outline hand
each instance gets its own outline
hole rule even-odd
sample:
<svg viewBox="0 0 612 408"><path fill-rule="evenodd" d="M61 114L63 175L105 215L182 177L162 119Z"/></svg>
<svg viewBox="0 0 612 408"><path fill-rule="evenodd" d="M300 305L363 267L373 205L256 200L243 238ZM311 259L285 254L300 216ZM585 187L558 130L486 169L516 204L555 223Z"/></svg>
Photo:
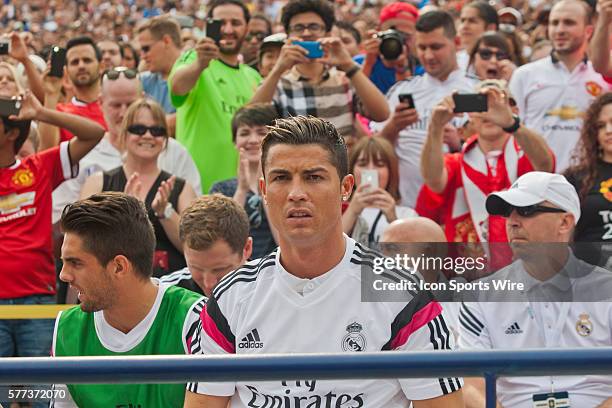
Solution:
<svg viewBox="0 0 612 408"><path fill-rule="evenodd" d="M366 58L370 58L375 59L378 57L381 40L376 37L376 30L368 30L367 34L368 38L363 40L361 46L363 50L366 55Z"/></svg>
<svg viewBox="0 0 612 408"><path fill-rule="evenodd" d="M398 133L405 128L417 122L419 118L417 111L413 108L409 108L408 103L400 102L396 107L389 121L385 127L391 129L394 133Z"/></svg>
<svg viewBox="0 0 612 408"><path fill-rule="evenodd" d="M245 149L241 147L239 151L238 170L238 185L237 189L245 193L249 192L249 179L250 181L249 172L249 164L248 160L245 156Z"/></svg>
<svg viewBox="0 0 612 408"><path fill-rule="evenodd" d="M43 75L43 84L45 93L45 97L56 99L58 99L61 95L62 82L62 78L55 77L49 75L49 69Z"/></svg>
<svg viewBox="0 0 612 408"><path fill-rule="evenodd" d="M396 202L389 192L380 188L372 191L368 199L370 203L369 207L377 208L381 210L389 223L394 222L397 218L396 212L395 210L396 206Z"/></svg>
<svg viewBox="0 0 612 408"><path fill-rule="evenodd" d="M29 90L24 94L20 95L20 97L12 99L21 99L21 107L18 115L10 115L8 119L18 121L33 120L37 118L43 108L41 104L35 96Z"/></svg>
<svg viewBox="0 0 612 408"><path fill-rule="evenodd" d="M512 126L514 122L513 114L509 102L508 94L494 87L482 88L481 93L488 95L488 109L486 113L481 114L482 118L486 119L503 128ZM480 116L479 114L474 116Z"/></svg>
<svg viewBox="0 0 612 408"><path fill-rule="evenodd" d="M352 194L347 210L355 215L359 215L362 213L363 209L370 206L370 197L373 191L370 184L360 184L355 190Z"/></svg>
<svg viewBox="0 0 612 408"><path fill-rule="evenodd" d="M170 178L162 182L155 196L151 206L155 214L159 216L159 215L163 214L168 203L170 195L174 187L176 176L171 176Z"/></svg>
<svg viewBox="0 0 612 408"><path fill-rule="evenodd" d="M455 105L452 96L447 96L437 105L434 108L432 112L430 121L431 125L438 126L441 128L445 126L455 115L454 111Z"/></svg>
<svg viewBox="0 0 612 408"><path fill-rule="evenodd" d="M517 68L515 64L510 60L503 60L498 62L499 70L501 78L509 82L511 77L513 73L516 69Z"/></svg>
<svg viewBox="0 0 612 408"><path fill-rule="evenodd" d="M10 57L11 57L20 62L23 63L28 59L29 53L24 38L17 32L11 32L9 36L10 42Z"/></svg>
<svg viewBox="0 0 612 408"><path fill-rule="evenodd" d="M206 37L199 39L195 47L197 54L197 60L200 67L203 70L207 68L211 60L219 58L219 48L213 39Z"/></svg>
<svg viewBox="0 0 612 408"><path fill-rule="evenodd" d="M343 45L342 41L337 37L328 37L320 40L321 45L324 52L324 57L318 59L317 61L328 65L334 66L343 71L347 71L356 64L349 53Z"/></svg>
<svg viewBox="0 0 612 408"><path fill-rule="evenodd" d="M278 59L273 69L273 70L279 74L283 74L294 66L301 63L306 63L311 60L305 56L308 54L307 50L300 46L292 44L293 39L288 39L281 49Z"/></svg>
<svg viewBox="0 0 612 408"><path fill-rule="evenodd" d="M599 14L599 18L604 25L607 26L612 22L612 0L598 0L597 5L597 9Z"/></svg>
<svg viewBox="0 0 612 408"><path fill-rule="evenodd" d="M142 190L142 182L141 184L139 173L135 172L128 179L124 188L124 193L130 195L134 197L139 198Z"/></svg>

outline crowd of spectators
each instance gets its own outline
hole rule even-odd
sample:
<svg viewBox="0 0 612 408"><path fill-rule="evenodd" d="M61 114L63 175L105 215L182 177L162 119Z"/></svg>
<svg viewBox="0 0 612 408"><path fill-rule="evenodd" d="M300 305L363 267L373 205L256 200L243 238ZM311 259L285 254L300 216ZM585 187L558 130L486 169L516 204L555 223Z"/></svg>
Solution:
<svg viewBox="0 0 612 408"><path fill-rule="evenodd" d="M63 233L59 224L66 205L100 192L121 191L142 200L156 235L153 276L209 296L218 279L245 261L265 257L280 243L262 192L262 141L277 119L303 115L331 121L348 147L348 166L355 179L354 191L342 203L342 231L364 246L376 248L391 225L410 243L445 237L448 243L506 243L512 238L510 213L489 209L487 196L510 188L532 172L545 174L542 183L572 184L580 203L569 232L560 234L558 241L597 243L584 259L611 268L606 242L612 241L612 105L611 0L405 0L334 0L180 0L10 0L0 6L0 265L0 305L77 303L83 294L60 279ZM220 193L245 210L249 234L229 249L204 240L204 244L185 243L188 228L219 228L212 218L182 227L182 215L197 197ZM0 320L0 357L49 355L54 322L45 320ZM470 334L479 337L488 314L468 305L454 311L452 327L471 326ZM478 94L485 108L466 107L457 94ZM52 62L59 49L66 56L62 74L54 76ZM611 345L609 337L589 345ZM478 347L496 348L478 338ZM540 208L524 217L540 217ZM531 205L551 201L545 196ZM477 407L479 397L466 400ZM602 307L592 313L610 313Z"/></svg>

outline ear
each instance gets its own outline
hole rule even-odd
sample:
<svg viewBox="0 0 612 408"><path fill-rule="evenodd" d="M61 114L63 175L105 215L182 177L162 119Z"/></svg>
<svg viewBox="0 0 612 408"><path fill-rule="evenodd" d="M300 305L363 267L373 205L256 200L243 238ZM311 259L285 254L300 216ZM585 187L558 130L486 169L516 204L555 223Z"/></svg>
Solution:
<svg viewBox="0 0 612 408"><path fill-rule="evenodd" d="M574 215L570 213L566 213L562 215L561 220L559 227L559 233L564 234L570 234L570 237L575 226L575 224Z"/></svg>
<svg viewBox="0 0 612 408"><path fill-rule="evenodd" d="M592 37L594 30L594 25L590 24L589 24L585 26L585 32L587 40L590 41Z"/></svg>
<svg viewBox="0 0 612 408"><path fill-rule="evenodd" d="M485 26L485 31L497 31L498 29L495 24L492 23Z"/></svg>
<svg viewBox="0 0 612 408"><path fill-rule="evenodd" d="M457 34L454 39L454 43L456 47L459 47L461 43L460 37Z"/></svg>
<svg viewBox="0 0 612 408"><path fill-rule="evenodd" d="M245 262L251 257L253 249L253 241L252 237L249 236L245 244L243 251L243 263Z"/></svg>
<svg viewBox="0 0 612 408"><path fill-rule="evenodd" d="M265 178L262 176L259 180L259 187L265 204L267 205L267 195Z"/></svg>
<svg viewBox="0 0 612 408"><path fill-rule="evenodd" d="M108 266L110 269L110 273L112 277L118 278L125 279L128 274L131 273L133 268L131 262L123 255L117 255L110 261Z"/></svg>
<svg viewBox="0 0 612 408"><path fill-rule="evenodd" d="M18 138L19 134L19 129L15 128L12 129L5 133L6 138L10 141L13 142Z"/></svg>
<svg viewBox="0 0 612 408"><path fill-rule="evenodd" d="M353 191L353 189L355 182L354 176L351 174L347 174L343 179L341 183L341 188L342 200L345 196L346 197L347 201Z"/></svg>

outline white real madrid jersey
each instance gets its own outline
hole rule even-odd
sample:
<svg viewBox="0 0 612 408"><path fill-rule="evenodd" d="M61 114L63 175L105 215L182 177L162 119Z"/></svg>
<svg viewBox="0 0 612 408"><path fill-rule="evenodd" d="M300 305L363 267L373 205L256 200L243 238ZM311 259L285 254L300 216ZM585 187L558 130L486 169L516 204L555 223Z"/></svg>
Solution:
<svg viewBox="0 0 612 408"><path fill-rule="evenodd" d="M520 118L524 124L544 137L556 157L556 172L561 173L569 166L571 157L579 138L585 111L596 97L610 91L610 86L601 75L594 71L591 62L584 60L571 72L560 62L552 56L521 66L513 73L510 83L510 91L518 106Z"/></svg>
<svg viewBox="0 0 612 408"><path fill-rule="evenodd" d="M279 262L279 250L260 260L250 262L225 278L219 283L201 315L202 328L199 343L193 348L192 353L211 354L228 354L353 352L391 350L429 351L453 348L453 340L442 314L440 305L427 294L413 296L408 304L400 302L361 302L361 267L364 262L371 261L373 253L346 236L346 253L338 265L320 277L309 280L300 279L288 273ZM299 381L284 381L187 384L190 391L209 395L232 396L231 407L281 407L285 408L310 407L409 407L409 400L431 399L458 390L463 382L457 378L389 380L321 380L306 378Z"/></svg>
<svg viewBox="0 0 612 408"><path fill-rule="evenodd" d="M396 147L396 152L399 158L400 190L403 205L414 208L416 203L416 199L423 182L420 171L420 164L421 154L427 135L427 128L429 124L433 108L445 98L455 91L462 93L474 93L477 80L465 74L465 70L457 69L451 73L445 81L441 81L426 73L395 84L388 92L386 96L391 112L394 111L399 102L398 95L403 94L412 94L414 102L419 118L418 122L400 131ZM385 123L371 123L372 131L378 132L383 130Z"/></svg>

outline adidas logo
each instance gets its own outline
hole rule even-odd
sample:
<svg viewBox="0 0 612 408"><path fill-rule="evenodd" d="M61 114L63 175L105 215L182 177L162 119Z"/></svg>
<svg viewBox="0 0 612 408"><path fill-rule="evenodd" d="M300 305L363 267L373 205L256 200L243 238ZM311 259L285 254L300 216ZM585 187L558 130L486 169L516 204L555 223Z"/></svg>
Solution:
<svg viewBox="0 0 612 408"><path fill-rule="evenodd" d="M506 329L505 334L518 334L523 333L523 331L519 326L517 322L516 322Z"/></svg>
<svg viewBox="0 0 612 408"><path fill-rule="evenodd" d="M263 343L261 340L257 329L253 329L252 331L248 333L245 337L242 338L238 345L238 348L245 349L258 349L263 347Z"/></svg>

